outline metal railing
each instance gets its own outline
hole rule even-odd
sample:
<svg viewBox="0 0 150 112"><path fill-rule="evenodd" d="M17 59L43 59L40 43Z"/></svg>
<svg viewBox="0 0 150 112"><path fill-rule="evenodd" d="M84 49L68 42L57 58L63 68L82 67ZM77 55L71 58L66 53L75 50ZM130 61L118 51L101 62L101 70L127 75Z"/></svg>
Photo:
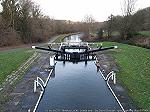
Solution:
<svg viewBox="0 0 150 112"><path fill-rule="evenodd" d="M48 70L49 72L49 74L45 82L44 82L42 78L38 77L37 77L35 81L34 79L34 93L37 92L37 88L40 87L41 88L40 95L36 104L34 108L33 112L36 112L37 108L44 93L44 92L49 80L54 69L54 67L50 70ZM50 65L51 67L51 63L49 63ZM56 62L55 64L53 66L55 66Z"/></svg>
<svg viewBox="0 0 150 112"><path fill-rule="evenodd" d="M116 73L113 71L109 72L106 76L106 78L103 73L106 71L104 70L101 71L99 68L99 71L103 78L105 80L108 87L115 98L116 100L123 112L125 112L125 110L121 103L114 92L109 83L110 79L112 80L115 85L116 83ZM96 56L96 61L98 61L97 57ZM96 63L95 64L96 66Z"/></svg>
<svg viewBox="0 0 150 112"><path fill-rule="evenodd" d="M116 100L123 112L125 112L125 110L121 103L117 97L115 93L111 87L109 83L110 79L112 80L115 85L116 83L116 73L113 71L112 71L106 75L106 78L101 71L102 70L99 70L102 76L106 82L106 83L108 87L112 93ZM104 70L103 71L104 73Z"/></svg>
<svg viewBox="0 0 150 112"><path fill-rule="evenodd" d="M42 91L44 91L44 81L39 77L37 77L37 80L34 80L34 92L38 91L37 90L37 86L38 88L40 86Z"/></svg>
<svg viewBox="0 0 150 112"><path fill-rule="evenodd" d="M65 42L57 43L53 42L53 43L50 42L47 44L52 45L71 45L75 44L76 46L76 44L81 46L82 45L89 45L87 46L91 45L95 45L99 46L99 44L95 43L83 42ZM102 47L102 43L100 44Z"/></svg>
<svg viewBox="0 0 150 112"><path fill-rule="evenodd" d="M43 95L48 82L53 71L53 69L52 69L49 74L49 75L47 79L45 83L42 78L38 77L36 78L38 79L34 80L34 92L37 92L37 87L41 86L39 87L41 87L40 95L36 104L34 108L33 112L36 112L38 106Z"/></svg>

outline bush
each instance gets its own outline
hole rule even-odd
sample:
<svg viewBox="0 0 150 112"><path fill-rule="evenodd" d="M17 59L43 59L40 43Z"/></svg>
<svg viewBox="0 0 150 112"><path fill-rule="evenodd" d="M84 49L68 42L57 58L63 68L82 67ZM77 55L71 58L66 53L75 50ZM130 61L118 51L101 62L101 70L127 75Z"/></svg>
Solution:
<svg viewBox="0 0 150 112"><path fill-rule="evenodd" d="M102 37L103 35L103 29L100 29L97 34L99 36L97 37Z"/></svg>
<svg viewBox="0 0 150 112"><path fill-rule="evenodd" d="M21 43L19 34L17 33L15 33L17 32L10 28L6 29L8 30L3 30L3 32L0 32L0 47L4 46L8 46L17 45Z"/></svg>

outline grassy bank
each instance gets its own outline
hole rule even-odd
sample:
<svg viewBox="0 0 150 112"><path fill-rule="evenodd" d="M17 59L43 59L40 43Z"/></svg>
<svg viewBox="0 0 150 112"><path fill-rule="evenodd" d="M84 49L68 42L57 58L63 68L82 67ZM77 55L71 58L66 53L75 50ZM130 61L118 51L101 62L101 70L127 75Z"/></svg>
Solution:
<svg viewBox="0 0 150 112"><path fill-rule="evenodd" d="M137 104L140 108L145 109L150 109L150 50L148 49L143 48L129 45L117 43L111 42L104 42L103 45L105 46L116 45L119 47L118 50L108 52L116 59L118 66L119 64L120 70L118 74L117 72L117 77L120 81L127 89L129 94L133 99L136 105Z"/></svg>
<svg viewBox="0 0 150 112"><path fill-rule="evenodd" d="M2 51L0 53L0 84L2 83L11 72L16 70L19 66L29 58L33 53L31 50L27 49L14 49L16 50L12 50Z"/></svg>
<svg viewBox="0 0 150 112"><path fill-rule="evenodd" d="M115 31L113 31L112 34L112 36L116 36L120 35L119 32ZM91 35L96 36L94 37L98 36L97 33L98 32L91 32ZM107 32L104 32L103 35L105 37L108 35Z"/></svg>
<svg viewBox="0 0 150 112"><path fill-rule="evenodd" d="M150 36L150 31L140 31L139 33L144 36Z"/></svg>
<svg viewBox="0 0 150 112"><path fill-rule="evenodd" d="M58 35L56 40L54 42L58 43L62 42L64 37L68 35L66 34L61 34L63 35Z"/></svg>
<svg viewBox="0 0 150 112"><path fill-rule="evenodd" d="M17 70L17 68L27 60L33 53L34 52L30 49L24 48L19 48L15 49L3 51L0 51L0 84L3 83L9 74L11 74L11 72ZM64 37L70 35L68 34L61 34L63 35L58 35L58 38L54 41L57 42L62 42L62 41ZM43 46L42 44L41 46Z"/></svg>
<svg viewBox="0 0 150 112"><path fill-rule="evenodd" d="M64 37L71 35L77 34L79 33L69 33L67 34L61 34L56 37L57 38L54 42L58 43L63 42Z"/></svg>

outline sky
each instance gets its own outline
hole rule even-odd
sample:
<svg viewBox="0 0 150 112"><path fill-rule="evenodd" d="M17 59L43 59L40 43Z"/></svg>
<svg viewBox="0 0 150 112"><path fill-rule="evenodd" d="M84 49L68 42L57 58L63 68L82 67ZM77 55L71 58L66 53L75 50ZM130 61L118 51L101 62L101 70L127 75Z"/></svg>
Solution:
<svg viewBox="0 0 150 112"><path fill-rule="evenodd" d="M32 0L37 3L41 6L42 12L44 12L44 14L50 16L51 18L58 19L67 20L78 21L82 21L85 15L92 15L96 21L100 21L101 22L106 20L111 14L116 15L121 15L122 13L121 8L121 4L123 4L123 0ZM150 0L138 0L136 4L136 10L150 6Z"/></svg>
<svg viewBox="0 0 150 112"><path fill-rule="evenodd" d="M51 18L62 20L80 21L82 21L85 15L92 15L96 21L102 22L103 21L107 20L108 16L112 15L110 14L117 15L121 15L122 13L121 8L121 4L123 4L123 0L31 0L33 1L39 5L43 13ZM148 7L150 6L150 0L138 0L136 4L136 10L143 8Z"/></svg>

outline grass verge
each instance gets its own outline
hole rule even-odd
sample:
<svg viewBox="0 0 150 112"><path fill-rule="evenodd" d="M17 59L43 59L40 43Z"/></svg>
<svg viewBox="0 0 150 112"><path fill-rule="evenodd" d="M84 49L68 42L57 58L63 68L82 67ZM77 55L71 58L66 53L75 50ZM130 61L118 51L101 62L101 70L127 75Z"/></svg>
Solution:
<svg viewBox="0 0 150 112"><path fill-rule="evenodd" d="M56 40L53 42L58 43L63 42L64 37L69 35L71 34L60 34L62 35L58 35Z"/></svg>
<svg viewBox="0 0 150 112"><path fill-rule="evenodd" d="M144 36L150 36L150 31L140 31L139 33Z"/></svg>
<svg viewBox="0 0 150 112"><path fill-rule="evenodd" d="M13 71L14 71L23 63L33 54L32 50L26 49L14 49L16 50L12 50L4 51L0 52L0 84L4 83L2 82L5 81L6 77Z"/></svg>
<svg viewBox="0 0 150 112"><path fill-rule="evenodd" d="M132 98L137 106L143 109L150 109L150 50L148 49L143 48L129 45L119 43L111 42L105 42L104 41L103 46L109 46L116 45L118 46L118 50L113 51L109 51L110 55L112 55L115 59L120 68L120 70L117 74L117 77L119 80L125 87L128 91L129 94Z"/></svg>

